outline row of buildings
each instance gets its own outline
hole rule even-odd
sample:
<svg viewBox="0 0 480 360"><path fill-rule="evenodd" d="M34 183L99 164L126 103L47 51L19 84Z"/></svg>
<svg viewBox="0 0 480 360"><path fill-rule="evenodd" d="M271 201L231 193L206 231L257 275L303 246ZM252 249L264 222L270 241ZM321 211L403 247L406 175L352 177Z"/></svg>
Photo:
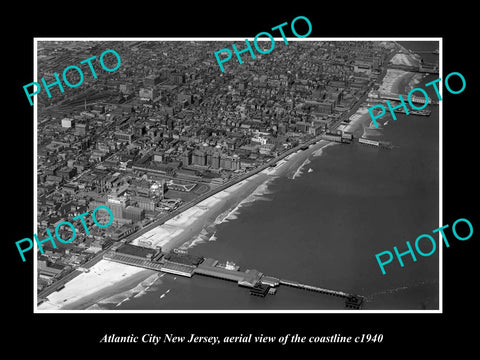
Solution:
<svg viewBox="0 0 480 360"><path fill-rule="evenodd" d="M291 41L287 47L279 45L275 52L252 59L245 56L243 65L229 61L227 73L219 73L213 50L230 44L211 41L168 42L148 41L103 41L67 42L39 42L39 76L60 69L108 49L113 49L121 55L122 66L113 73L100 73L95 81L85 80L81 87L66 89L63 94L52 87L52 99L39 93L37 172L38 234L60 222L101 205L107 205L113 211L115 222L108 229L97 229L58 249L49 249L40 256L44 277L39 283L40 288L80 265L88 258L173 210L186 201L238 175L263 164L287 150L326 131L371 89L393 47L392 43L351 41ZM47 282L47 271L54 275Z"/></svg>

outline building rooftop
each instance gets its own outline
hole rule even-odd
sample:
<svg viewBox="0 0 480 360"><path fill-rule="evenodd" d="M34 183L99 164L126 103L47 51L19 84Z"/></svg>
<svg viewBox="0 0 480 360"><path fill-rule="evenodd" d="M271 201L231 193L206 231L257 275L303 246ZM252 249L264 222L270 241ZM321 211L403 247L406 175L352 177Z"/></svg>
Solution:
<svg viewBox="0 0 480 360"><path fill-rule="evenodd" d="M124 244L115 251L119 253L137 256L145 258L149 257L153 257L157 251L157 250L129 244Z"/></svg>

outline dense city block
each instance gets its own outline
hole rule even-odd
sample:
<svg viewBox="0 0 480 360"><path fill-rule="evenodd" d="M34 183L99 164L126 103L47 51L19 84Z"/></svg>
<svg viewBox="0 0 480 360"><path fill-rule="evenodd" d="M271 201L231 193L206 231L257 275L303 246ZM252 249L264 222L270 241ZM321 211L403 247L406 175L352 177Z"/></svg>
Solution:
<svg viewBox="0 0 480 360"><path fill-rule="evenodd" d="M219 73L217 61L212 55L215 50L232 46L230 41L45 41L38 43L38 77L44 77L48 84L54 81L54 73L108 49L114 49L121 57L121 66L114 73L99 72L97 78L84 76L82 85L62 92L56 87L50 87L51 98L43 91L38 94L38 149L37 154L38 238L47 238L46 230L100 206L107 206L113 213L113 224L107 228L92 227L91 219L86 219L90 234L78 231L74 241L53 248L45 244L43 254L38 253L38 291L84 270L109 249L121 246L140 233L160 224L197 202L265 167L275 164L276 159L345 122L381 79L387 61L396 45L388 42L338 41L291 41L288 45L278 42L273 53L244 59L243 64L231 62L227 73ZM65 239L71 238L70 227L62 227L59 235ZM78 83L72 71L69 81ZM114 68L114 59L107 67Z"/></svg>

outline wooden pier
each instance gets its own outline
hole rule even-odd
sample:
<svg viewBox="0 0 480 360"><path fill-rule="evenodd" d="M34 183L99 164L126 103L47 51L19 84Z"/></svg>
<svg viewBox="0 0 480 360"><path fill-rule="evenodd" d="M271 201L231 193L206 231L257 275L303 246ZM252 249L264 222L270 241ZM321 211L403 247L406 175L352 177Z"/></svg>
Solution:
<svg viewBox="0 0 480 360"><path fill-rule="evenodd" d="M347 293L341 291L333 290L305 284L302 284L295 281L280 279L280 284L288 286L302 289L306 290L320 293L332 296L340 297L345 299L345 304L347 308L360 309L363 303L364 298L360 296Z"/></svg>
<svg viewBox="0 0 480 360"><path fill-rule="evenodd" d="M305 289L305 290L317 292L325 294L339 297L343 297L345 298L351 296L350 294L340 291L332 290L318 287L310 285L298 283L298 282L282 279L280 279L280 284L297 288Z"/></svg>
<svg viewBox="0 0 480 360"><path fill-rule="evenodd" d="M115 251L110 251L104 254L103 258L107 260L144 268L161 272L174 274L190 278L195 274L207 276L223 280L234 281L240 286L249 288L252 295L264 297L270 294L275 294L278 287L283 285L315 292L345 299L345 304L347 308L359 309L363 303L363 297L343 292L300 283L293 281L267 276L255 269L248 269L242 272L238 266L225 266L221 264L215 259L190 255L186 253L163 253L159 250L140 247L129 244L126 244Z"/></svg>

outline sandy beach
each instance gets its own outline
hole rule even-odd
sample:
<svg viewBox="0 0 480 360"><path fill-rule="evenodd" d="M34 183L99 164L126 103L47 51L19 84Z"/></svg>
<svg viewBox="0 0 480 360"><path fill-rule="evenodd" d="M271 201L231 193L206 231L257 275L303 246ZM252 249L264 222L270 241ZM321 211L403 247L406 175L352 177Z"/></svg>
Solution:
<svg viewBox="0 0 480 360"><path fill-rule="evenodd" d="M322 140L304 151L300 150L279 161L276 167L266 169L208 198L134 240L131 244L136 244L143 239L151 241L153 246L160 245L163 251L168 251L174 248L188 248L194 246L197 241L203 241L199 235L208 227L233 218L240 207L247 203L252 201L268 192L268 183L279 176L286 176L293 180L304 173L304 169L310 162L310 157L321 156L324 149L328 146L343 146L340 144ZM90 268L90 272L81 274L66 284L63 289L48 296L46 301L37 307L37 312L54 312L58 310L96 310L96 304L104 302L120 293L127 292L129 296L140 296L148 286L162 275L157 272L112 262L106 260L102 260ZM366 107L362 106L351 116L349 125L341 125L339 129L354 132L363 128L363 124L367 120L368 112Z"/></svg>
<svg viewBox="0 0 480 360"><path fill-rule="evenodd" d="M89 272L81 274L67 283L62 290L58 292L54 292L47 297L47 301L38 306L38 310L55 310L81 307L82 302L88 303L87 299L96 294L95 299L100 298L100 292L115 286L116 291L126 286L131 288L156 272L104 260L102 260L91 267Z"/></svg>
<svg viewBox="0 0 480 360"><path fill-rule="evenodd" d="M193 246L204 228L210 225L219 223L235 216L235 212L244 204L251 201L267 192L268 182L278 176L296 172L298 177L308 157L328 145L333 143L323 140L304 151L299 151L288 156L280 161L275 168L268 168L251 177L236 184L210 197L136 239L132 243L137 244L140 239L148 239L155 245L160 245L165 252L178 247L187 248ZM105 260L102 260L90 268L90 272L81 274L67 283L63 289L48 296L47 301L38 306L37 311L45 311L95 309L93 305L126 290L132 289L132 297L142 291L137 285L158 273L154 271L142 269Z"/></svg>
<svg viewBox="0 0 480 360"><path fill-rule="evenodd" d="M195 245L195 241L206 226L215 223L220 223L230 216L245 202L251 201L253 197L258 196L265 192L268 181L286 171L297 163L301 156L305 156L306 152L301 151L287 157L279 162L275 168L268 168L255 175L232 186L212 196L137 238L132 243L137 245L141 238L151 240L153 245L161 245L164 252L181 246L185 248ZM48 296L46 301L37 307L37 311L76 310L85 309L118 293L133 288L140 283L145 281L157 272L112 262L106 260L102 260L90 268L90 272L81 274L67 283L63 289ZM133 291L132 296L142 290L137 291Z"/></svg>
<svg viewBox="0 0 480 360"><path fill-rule="evenodd" d="M241 181L222 191L217 193L185 211L161 225L151 230L132 241L132 245L137 245L142 241L150 241L152 247L161 246L163 251L167 252L179 246L197 233L200 227L218 212L219 208L223 207L232 196L234 194L240 192L246 187L247 183L254 181L258 174L248 179Z"/></svg>
<svg viewBox="0 0 480 360"><path fill-rule="evenodd" d="M425 75L420 73L412 72L396 69L388 69L379 90L382 93L401 94L408 93ZM413 54L407 51L405 48L401 47L401 52L394 55L390 62L390 64L412 66L419 66L421 57L417 54Z"/></svg>
<svg viewBox="0 0 480 360"><path fill-rule="evenodd" d="M390 94L407 94L415 85L419 83L424 76L426 76L425 74L394 69L388 69L383 82L379 89L379 93Z"/></svg>
<svg viewBox="0 0 480 360"><path fill-rule="evenodd" d="M416 54L406 53L402 52L395 55L393 57L390 61L392 64L399 65L414 66L418 66L419 64L420 58L421 57Z"/></svg>
<svg viewBox="0 0 480 360"><path fill-rule="evenodd" d="M390 61L391 64L399 65L414 66L418 66L420 63L421 58L422 57L417 54L411 52L403 46L401 45L397 42L396 44L400 49L398 53L394 55Z"/></svg>

